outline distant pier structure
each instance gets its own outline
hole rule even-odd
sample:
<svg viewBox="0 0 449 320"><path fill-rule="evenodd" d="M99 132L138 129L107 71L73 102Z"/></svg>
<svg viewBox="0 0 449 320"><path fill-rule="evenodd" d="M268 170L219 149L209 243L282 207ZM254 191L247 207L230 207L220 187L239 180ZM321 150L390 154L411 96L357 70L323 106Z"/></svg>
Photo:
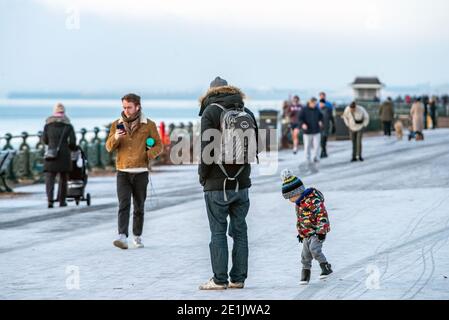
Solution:
<svg viewBox="0 0 449 320"><path fill-rule="evenodd" d="M369 102L379 102L381 98L381 92L385 85L380 81L378 77L357 77L351 85L354 91L354 96L356 101Z"/></svg>

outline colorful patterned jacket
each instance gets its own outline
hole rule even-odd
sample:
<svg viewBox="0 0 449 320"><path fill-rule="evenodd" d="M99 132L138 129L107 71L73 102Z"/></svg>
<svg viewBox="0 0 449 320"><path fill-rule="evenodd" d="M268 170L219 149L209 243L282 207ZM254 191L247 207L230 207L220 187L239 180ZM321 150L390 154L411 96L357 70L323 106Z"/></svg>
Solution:
<svg viewBox="0 0 449 320"><path fill-rule="evenodd" d="M305 190L301 197L296 201L297 228L299 235L303 238L308 238L316 234L327 234L330 230L330 223L328 217L327 211L324 204L324 197L322 193L316 189L310 188Z"/></svg>

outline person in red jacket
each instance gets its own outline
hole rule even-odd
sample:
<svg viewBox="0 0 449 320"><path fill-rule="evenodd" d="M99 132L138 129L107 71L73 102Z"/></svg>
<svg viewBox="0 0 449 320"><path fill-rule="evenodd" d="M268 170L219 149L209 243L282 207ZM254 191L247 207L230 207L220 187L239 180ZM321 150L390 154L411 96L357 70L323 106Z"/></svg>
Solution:
<svg viewBox="0 0 449 320"><path fill-rule="evenodd" d="M324 196L320 191L314 188L310 188L306 189L303 183L298 177L294 176L290 170L286 169L281 174L283 183L282 188L283 197L296 205L298 239L303 245L301 260L303 266L300 285L307 285L310 280L312 263L313 259L317 260L320 264L322 271L319 279L325 279L333 272L330 265L322 251L322 247L327 235L330 231L330 224L326 208L324 202Z"/></svg>

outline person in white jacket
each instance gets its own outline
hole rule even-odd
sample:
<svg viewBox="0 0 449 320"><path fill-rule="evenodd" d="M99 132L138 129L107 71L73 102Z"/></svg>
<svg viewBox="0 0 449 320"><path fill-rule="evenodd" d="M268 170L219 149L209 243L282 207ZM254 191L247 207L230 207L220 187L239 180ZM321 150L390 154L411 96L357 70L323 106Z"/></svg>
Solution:
<svg viewBox="0 0 449 320"><path fill-rule="evenodd" d="M368 126L370 120L369 115L365 108L356 104L355 102L352 102L350 106L346 107L342 117L345 123L349 130L353 146L353 151L352 158L351 162L356 162L358 156L358 160L363 161L362 152L362 143L363 129Z"/></svg>

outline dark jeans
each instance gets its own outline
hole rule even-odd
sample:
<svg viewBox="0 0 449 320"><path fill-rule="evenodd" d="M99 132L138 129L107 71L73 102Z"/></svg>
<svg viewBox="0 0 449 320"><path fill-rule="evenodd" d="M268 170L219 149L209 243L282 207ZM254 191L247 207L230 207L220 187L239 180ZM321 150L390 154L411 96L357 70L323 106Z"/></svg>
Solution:
<svg viewBox="0 0 449 320"><path fill-rule="evenodd" d="M223 191L209 191L205 192L205 199L211 234L210 251L212 268L214 276L215 283L220 284L228 284L228 247L226 233L228 225L227 217L230 216L229 232L229 236L233 238L232 263L232 268L229 275L231 282L243 282L247 279L248 265L248 243L246 217L249 209L250 203L248 195L248 189L244 189L237 192L230 190L227 191L228 201L224 201L224 196Z"/></svg>
<svg viewBox="0 0 449 320"><path fill-rule="evenodd" d="M117 174L117 193L119 202L118 221L118 230L119 234L124 234L128 237L129 222L131 203L131 196L133 200L133 232L134 236L141 236L144 222L144 209L147 192L147 187L149 180L149 172L137 173L130 173L118 171Z"/></svg>
<svg viewBox="0 0 449 320"><path fill-rule="evenodd" d="M360 130L360 131L353 132L355 131L350 131L350 137L352 141L353 149L353 150L352 156L354 160L358 155L358 157L362 157L362 142L363 130Z"/></svg>
<svg viewBox="0 0 449 320"><path fill-rule="evenodd" d="M46 190L48 202L54 202L54 188L56 176L57 175L59 174L58 192L58 196L56 201L59 201L61 205L62 204L66 202L68 176L68 174L64 172L57 173L55 172L46 172L45 174Z"/></svg>
<svg viewBox="0 0 449 320"><path fill-rule="evenodd" d="M428 114L426 110L424 113L424 129L428 129L428 123L427 118ZM427 111L427 106L426 109Z"/></svg>
<svg viewBox="0 0 449 320"><path fill-rule="evenodd" d="M321 155L327 155L327 143L328 137L322 133L321 136Z"/></svg>
<svg viewBox="0 0 449 320"><path fill-rule="evenodd" d="M384 135L387 136L391 136L391 132L392 122L390 121L383 121Z"/></svg>
<svg viewBox="0 0 449 320"><path fill-rule="evenodd" d="M431 112L430 114L433 126L433 129L436 129L437 127L437 121L436 112Z"/></svg>

